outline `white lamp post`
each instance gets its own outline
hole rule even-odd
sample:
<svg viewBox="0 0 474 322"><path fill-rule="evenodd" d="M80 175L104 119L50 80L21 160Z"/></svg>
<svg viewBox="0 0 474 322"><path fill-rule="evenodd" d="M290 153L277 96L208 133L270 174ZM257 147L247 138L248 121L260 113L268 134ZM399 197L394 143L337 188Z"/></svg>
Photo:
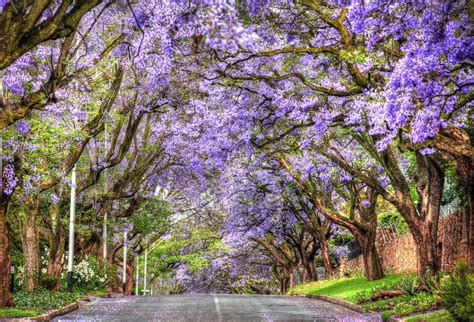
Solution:
<svg viewBox="0 0 474 322"><path fill-rule="evenodd" d="M122 276L123 290L124 294L126 291L126 274L127 256L127 232L125 229L124 233L124 237L123 252L123 272Z"/></svg>
<svg viewBox="0 0 474 322"><path fill-rule="evenodd" d="M73 283L73 269L74 247L74 236L75 214L76 192L76 165L72 170L71 192L70 201L70 209L69 232L68 258L67 286L67 290L72 293Z"/></svg>
<svg viewBox="0 0 474 322"><path fill-rule="evenodd" d="M146 243L144 259L144 287L143 291L145 295L147 291L147 267L148 249L148 239L149 238L145 237L145 243Z"/></svg>
<svg viewBox="0 0 474 322"><path fill-rule="evenodd" d="M137 253L136 258L136 273L135 290L135 295L140 295L138 294L139 292L139 256Z"/></svg>

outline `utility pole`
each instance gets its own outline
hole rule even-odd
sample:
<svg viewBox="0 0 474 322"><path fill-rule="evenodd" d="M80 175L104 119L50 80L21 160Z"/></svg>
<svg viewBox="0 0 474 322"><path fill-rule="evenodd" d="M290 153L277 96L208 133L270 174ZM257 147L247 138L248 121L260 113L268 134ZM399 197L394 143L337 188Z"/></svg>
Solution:
<svg viewBox="0 0 474 322"><path fill-rule="evenodd" d="M136 274L135 291L135 295L139 295L139 256L140 255L136 254Z"/></svg>
<svg viewBox="0 0 474 322"><path fill-rule="evenodd" d="M104 215L103 226L103 237L102 235L103 243L103 256L104 264L106 267L107 255L107 213L106 211Z"/></svg>
<svg viewBox="0 0 474 322"><path fill-rule="evenodd" d="M123 272L122 277L123 289L123 293L127 292L126 291L126 274L127 256L127 230L124 230L124 235L123 254Z"/></svg>
<svg viewBox="0 0 474 322"><path fill-rule="evenodd" d="M148 239L149 238L145 237L145 241L146 245L145 249L144 268L144 287L143 291L146 296L147 288L147 267L148 249Z"/></svg>
<svg viewBox="0 0 474 322"><path fill-rule="evenodd" d="M73 288L73 269L74 247L74 236L75 214L76 192L76 166L74 166L72 170L71 190L70 203L70 209L69 232L68 258L67 286L68 292L72 292Z"/></svg>

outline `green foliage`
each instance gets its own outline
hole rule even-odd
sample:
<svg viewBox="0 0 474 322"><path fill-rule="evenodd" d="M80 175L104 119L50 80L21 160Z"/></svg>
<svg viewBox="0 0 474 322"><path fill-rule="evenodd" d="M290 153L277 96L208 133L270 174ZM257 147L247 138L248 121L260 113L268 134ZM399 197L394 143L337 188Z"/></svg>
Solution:
<svg viewBox="0 0 474 322"><path fill-rule="evenodd" d="M412 296L406 295L402 296L400 296L392 298L380 300L374 302L370 302L362 306L368 311L385 311L390 310L397 304L403 302L410 301L411 297Z"/></svg>
<svg viewBox="0 0 474 322"><path fill-rule="evenodd" d="M15 308L0 308L0 319L7 318L29 317L31 317L39 315L39 312L38 312L34 310L27 310Z"/></svg>
<svg viewBox="0 0 474 322"><path fill-rule="evenodd" d="M432 294L437 294L440 290L442 273L434 273L430 270L428 270L425 274L425 275L420 277L421 284L423 288L423 289Z"/></svg>
<svg viewBox="0 0 474 322"><path fill-rule="evenodd" d="M133 223L134 231L141 234L146 235L152 233L156 233L165 232L170 226L170 216L172 212L168 204L164 201L156 197L155 197L148 200L140 206L138 210L134 212L130 219L131 223Z"/></svg>
<svg viewBox="0 0 474 322"><path fill-rule="evenodd" d="M95 256L87 256L84 260L77 264L74 268L74 288L76 292L85 291L89 292L95 290L105 290L107 283L106 275L105 268L100 264ZM66 290L66 274L63 274L62 279L62 288ZM112 276L114 275L108 274L107 276Z"/></svg>
<svg viewBox="0 0 474 322"><path fill-rule="evenodd" d="M417 276L404 275L401 280L397 282L394 286L395 288L400 290L404 292L409 295L413 295L417 293L418 291L418 287L419 281Z"/></svg>
<svg viewBox="0 0 474 322"><path fill-rule="evenodd" d="M456 173L456 168L455 164L450 164L445 172L445 181L443 187L441 204L448 204L454 200L457 199L461 200L462 203L465 204L467 200L466 199L467 196L460 183L458 177Z"/></svg>
<svg viewBox="0 0 474 322"><path fill-rule="evenodd" d="M84 296L80 293L54 292L42 289L38 289L34 292L30 292L22 290L13 294L15 304L17 308L22 309L36 310L42 312L51 310L59 308L68 304L74 302Z"/></svg>
<svg viewBox="0 0 474 322"><path fill-rule="evenodd" d="M438 322L448 322L455 321L449 314L449 313L445 311L440 311L442 312L436 312L424 314L421 314L413 316L408 317L403 320L406 322L419 322L423 321Z"/></svg>
<svg viewBox="0 0 474 322"><path fill-rule="evenodd" d="M196 271L210 264L210 259L215 254L222 250L220 239L215 237L213 232L204 228L195 228L190 232L176 228L170 234L171 238L159 240L155 245L153 251L150 255L149 266L153 268L154 273L161 276L171 276L179 265L185 265L190 271Z"/></svg>
<svg viewBox="0 0 474 322"><path fill-rule="evenodd" d="M474 321L474 275L469 274L467 262L461 260L456 263L454 270L450 273L448 277L442 280L441 290L442 294L440 302L457 321Z"/></svg>
<svg viewBox="0 0 474 322"><path fill-rule="evenodd" d="M408 231L408 226L405 221L403 217L397 212L388 212L381 214L378 218L378 223L380 227L391 227L395 226L399 234L406 234Z"/></svg>
<svg viewBox="0 0 474 322"><path fill-rule="evenodd" d="M438 299L435 295L424 292L420 292L414 296L411 296L408 301L403 301L395 305L391 311L392 311L399 316L407 315L413 312L420 311L424 311L436 306L438 303Z"/></svg>
<svg viewBox="0 0 474 322"><path fill-rule="evenodd" d="M382 313L381 316L381 317L383 321L387 321L389 317L390 317L395 314L393 311L386 311Z"/></svg>

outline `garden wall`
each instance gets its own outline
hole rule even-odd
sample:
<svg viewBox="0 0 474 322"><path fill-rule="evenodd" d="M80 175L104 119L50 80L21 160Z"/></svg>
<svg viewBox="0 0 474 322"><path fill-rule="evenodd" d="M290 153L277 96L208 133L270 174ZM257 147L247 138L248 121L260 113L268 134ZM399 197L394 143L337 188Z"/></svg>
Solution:
<svg viewBox="0 0 474 322"><path fill-rule="evenodd" d="M416 272L417 261L416 258L415 244L411 234L399 235L389 231L379 229L376 243L383 266L386 271L390 271L394 273L407 273ZM458 258L467 258L469 245L468 247L467 229L465 211L463 210L443 218L439 220L438 235L438 254L440 261L440 267L443 269L449 269ZM337 270L340 276L357 273L363 273L363 266L362 255L350 260L346 258L341 259L340 265Z"/></svg>

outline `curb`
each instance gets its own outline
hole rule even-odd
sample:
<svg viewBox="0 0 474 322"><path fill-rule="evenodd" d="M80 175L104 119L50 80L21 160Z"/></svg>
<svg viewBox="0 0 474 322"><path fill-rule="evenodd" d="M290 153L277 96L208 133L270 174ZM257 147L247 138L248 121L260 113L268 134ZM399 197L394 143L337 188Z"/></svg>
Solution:
<svg viewBox="0 0 474 322"><path fill-rule="evenodd" d="M70 303L60 308L52 310L40 315L32 317L14 318L0 319L0 321L26 322L27 321L49 321L58 316L64 315L78 309L82 302L90 302L94 298L111 298L111 294L109 293L102 295L91 295L87 297L79 299L76 302Z"/></svg>
<svg viewBox="0 0 474 322"><path fill-rule="evenodd" d="M309 298L321 300L327 302L341 306L356 312L359 313L367 313L362 306L353 303L340 299L326 296L322 295L302 294L297 294L297 295Z"/></svg>

